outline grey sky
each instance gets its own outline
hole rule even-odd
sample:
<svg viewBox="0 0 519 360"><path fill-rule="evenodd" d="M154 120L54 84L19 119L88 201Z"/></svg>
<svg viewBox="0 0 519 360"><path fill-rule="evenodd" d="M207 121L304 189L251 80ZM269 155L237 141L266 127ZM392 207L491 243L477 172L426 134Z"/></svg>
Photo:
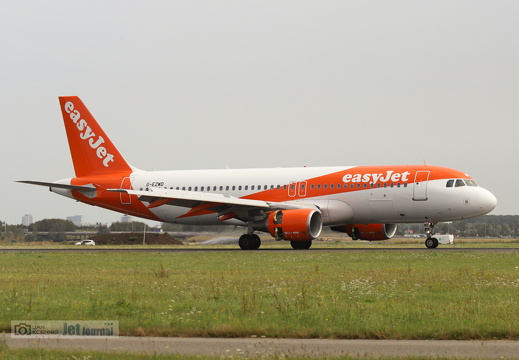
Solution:
<svg viewBox="0 0 519 360"><path fill-rule="evenodd" d="M350 165L430 164L462 169L497 196L499 204L493 214L519 214L517 193L513 184L519 173L516 166L519 101L519 1L508 1L91 1L2 1L0 5L1 55L0 59L1 169L0 220L18 224L26 212L36 219L82 214L87 222L109 222L119 220L119 214L75 202L37 187L15 183L15 179L49 181L74 176L57 97L61 95L79 95L130 163L145 170Z"/></svg>

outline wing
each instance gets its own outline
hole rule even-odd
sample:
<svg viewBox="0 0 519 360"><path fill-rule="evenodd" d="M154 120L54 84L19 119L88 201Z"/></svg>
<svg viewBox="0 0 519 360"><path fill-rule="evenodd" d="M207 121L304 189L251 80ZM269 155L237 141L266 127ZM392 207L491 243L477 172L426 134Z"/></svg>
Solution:
<svg viewBox="0 0 519 360"><path fill-rule="evenodd" d="M137 196L140 201L148 203L147 207L151 209L160 206L170 205L189 208L186 214L180 216L179 218L216 213L221 221L236 218L243 221L256 220L262 219L267 211L297 209L310 206L308 205L283 203L239 198L227 195L215 193L197 192L155 188L150 188L149 191L142 191L122 189L111 189L107 191L120 192L125 192L131 195Z"/></svg>

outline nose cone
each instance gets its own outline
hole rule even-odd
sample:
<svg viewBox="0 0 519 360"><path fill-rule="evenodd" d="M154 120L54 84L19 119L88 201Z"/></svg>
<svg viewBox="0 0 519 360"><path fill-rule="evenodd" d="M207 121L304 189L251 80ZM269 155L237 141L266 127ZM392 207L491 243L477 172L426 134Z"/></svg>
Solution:
<svg viewBox="0 0 519 360"><path fill-rule="evenodd" d="M497 205L497 200L495 196L489 191L485 189L481 188L480 187L481 192L479 197L480 207L482 214L486 214L493 210Z"/></svg>

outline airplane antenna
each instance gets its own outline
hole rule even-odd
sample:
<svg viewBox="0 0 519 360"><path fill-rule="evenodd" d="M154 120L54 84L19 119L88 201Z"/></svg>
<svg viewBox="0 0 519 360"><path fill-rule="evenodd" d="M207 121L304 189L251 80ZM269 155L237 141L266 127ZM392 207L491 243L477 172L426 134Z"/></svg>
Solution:
<svg viewBox="0 0 519 360"><path fill-rule="evenodd" d="M428 166L427 161L424 159L423 159L425 167L426 166Z"/></svg>

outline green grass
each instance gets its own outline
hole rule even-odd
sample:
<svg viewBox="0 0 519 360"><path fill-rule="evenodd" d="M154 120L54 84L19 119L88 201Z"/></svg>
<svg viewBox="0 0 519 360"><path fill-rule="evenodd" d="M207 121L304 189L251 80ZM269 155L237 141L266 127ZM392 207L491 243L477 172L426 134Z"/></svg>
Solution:
<svg viewBox="0 0 519 360"><path fill-rule="evenodd" d="M10 332L10 320L119 320L121 335L267 337L406 339L519 339L519 253L477 252L465 251L447 252L389 252L382 250L373 252L321 252L302 251L280 252L244 252L122 253L101 252L59 253L28 252L0 253L0 331Z"/></svg>

